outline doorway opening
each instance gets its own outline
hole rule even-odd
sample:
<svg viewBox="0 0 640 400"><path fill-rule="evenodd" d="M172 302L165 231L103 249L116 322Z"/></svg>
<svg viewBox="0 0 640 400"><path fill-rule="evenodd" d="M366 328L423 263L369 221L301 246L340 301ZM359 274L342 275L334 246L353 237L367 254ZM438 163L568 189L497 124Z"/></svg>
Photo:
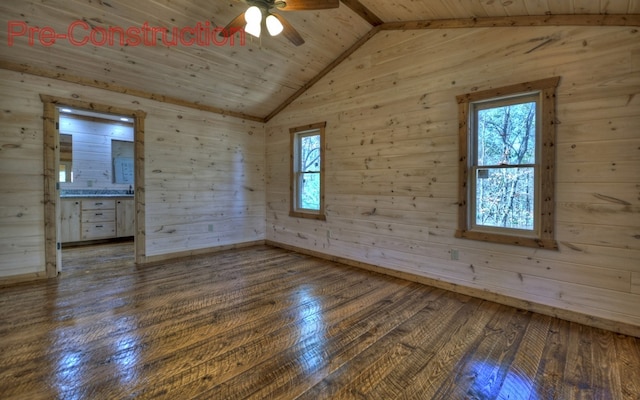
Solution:
<svg viewBox="0 0 640 400"><path fill-rule="evenodd" d="M145 263L144 206L144 120L146 112L42 95L41 96L44 107L44 141L45 269L48 277L57 276L62 269L62 244L133 237L133 257L135 264Z"/></svg>

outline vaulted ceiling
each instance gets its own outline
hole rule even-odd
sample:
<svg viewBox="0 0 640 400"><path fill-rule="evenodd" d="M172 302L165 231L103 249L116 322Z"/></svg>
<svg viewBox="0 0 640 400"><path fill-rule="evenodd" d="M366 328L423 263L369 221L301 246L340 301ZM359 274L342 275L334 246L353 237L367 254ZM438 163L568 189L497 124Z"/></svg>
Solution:
<svg viewBox="0 0 640 400"><path fill-rule="evenodd" d="M195 42L172 45L172 34L167 35L165 44L159 34L153 42L122 46L118 43L101 45L101 36L90 37L90 28L124 28L161 27L171 30L201 26L210 29L224 26L248 7L240 0L3 0L0 9L2 51L0 55L0 67L64 80L259 121L266 121L376 33L384 29L394 29L553 24L637 25L640 17L640 0L370 0L342 0L338 9L280 12L296 29L306 42L300 46L293 45L282 36L272 37L263 33L260 40L247 35L243 45L238 34L234 35L234 42L204 44ZM72 39L52 39L47 35L67 33L71 27Z"/></svg>

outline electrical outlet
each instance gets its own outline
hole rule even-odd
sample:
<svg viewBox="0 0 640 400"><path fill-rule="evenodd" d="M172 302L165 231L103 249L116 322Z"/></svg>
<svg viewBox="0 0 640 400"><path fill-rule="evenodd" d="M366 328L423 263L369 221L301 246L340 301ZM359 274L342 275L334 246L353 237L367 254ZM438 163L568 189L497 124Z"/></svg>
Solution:
<svg viewBox="0 0 640 400"><path fill-rule="evenodd" d="M451 249L450 253L451 257L451 260L459 260L459 253L457 249Z"/></svg>
<svg viewBox="0 0 640 400"><path fill-rule="evenodd" d="M213 224L209 224L208 227L208 232L213 232Z"/></svg>
<svg viewBox="0 0 640 400"><path fill-rule="evenodd" d="M92 180L88 180L87 182L87 186L89 187L93 187L93 182Z"/></svg>

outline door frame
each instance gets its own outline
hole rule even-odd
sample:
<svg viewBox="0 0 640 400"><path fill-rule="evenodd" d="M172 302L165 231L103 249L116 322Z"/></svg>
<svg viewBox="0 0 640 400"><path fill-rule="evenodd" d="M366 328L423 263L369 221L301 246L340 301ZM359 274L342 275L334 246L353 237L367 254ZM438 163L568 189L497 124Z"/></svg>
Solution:
<svg viewBox="0 0 640 400"><path fill-rule="evenodd" d="M101 104L40 94L43 105L44 173L44 225L45 247L45 271L47 278L57 277L61 269L61 243L59 235L59 221L60 209L58 176L57 172L59 168L59 133L57 128L58 118L58 107L67 107L92 111L103 113L123 115L132 117L134 121L134 187L135 216L134 255L136 264L143 264L146 260L145 209L144 172L144 123L146 112Z"/></svg>

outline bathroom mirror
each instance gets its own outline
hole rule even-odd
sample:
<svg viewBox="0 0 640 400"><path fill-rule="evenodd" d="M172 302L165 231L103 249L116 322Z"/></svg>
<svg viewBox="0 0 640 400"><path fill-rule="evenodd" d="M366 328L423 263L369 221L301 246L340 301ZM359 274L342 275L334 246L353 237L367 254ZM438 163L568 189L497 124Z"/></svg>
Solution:
<svg viewBox="0 0 640 400"><path fill-rule="evenodd" d="M114 183L127 184L134 184L134 142L118 140L113 139L111 149L112 149L113 181Z"/></svg>

